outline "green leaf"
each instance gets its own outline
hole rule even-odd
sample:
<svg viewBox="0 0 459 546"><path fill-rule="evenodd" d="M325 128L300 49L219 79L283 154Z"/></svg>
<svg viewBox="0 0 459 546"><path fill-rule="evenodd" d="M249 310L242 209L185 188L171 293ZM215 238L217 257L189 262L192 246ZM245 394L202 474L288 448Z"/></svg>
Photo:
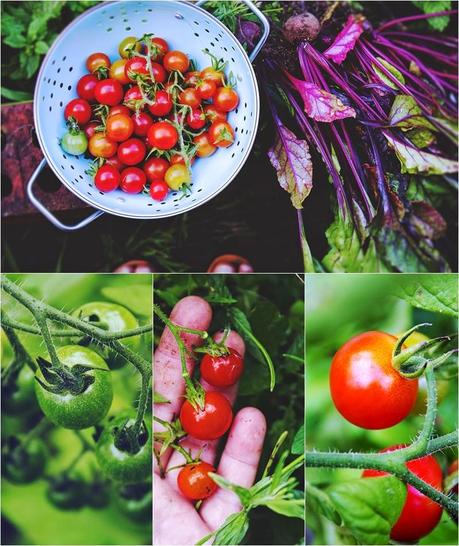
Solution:
<svg viewBox="0 0 459 546"><path fill-rule="evenodd" d="M25 101L32 100L33 96L31 93L22 91L8 89L8 88L1 86L3 87L0 87L1 96L13 101Z"/></svg>
<svg viewBox="0 0 459 546"><path fill-rule="evenodd" d="M246 511L242 511L237 513L230 515L226 520L222 527L220 527L215 536L213 543L213 545L232 545L241 544L249 528L249 520Z"/></svg>
<svg viewBox="0 0 459 546"><path fill-rule="evenodd" d="M412 96L402 94L396 96L392 104L389 116L389 120L392 126L396 126L405 131L414 128L426 128L436 132L436 128L423 116L422 111Z"/></svg>
<svg viewBox="0 0 459 546"><path fill-rule="evenodd" d="M304 519L305 515L305 506L304 499L273 499L275 500L267 501L264 505L273 511L284 516L297 518Z"/></svg>
<svg viewBox="0 0 459 546"><path fill-rule="evenodd" d="M386 477L368 478L342 482L329 487L327 491L342 519L346 528L352 533L359 543L370 545L376 544L387 545L390 540L390 531L400 515L406 496L406 486L393 476Z"/></svg>
<svg viewBox="0 0 459 546"><path fill-rule="evenodd" d="M427 14L451 10L451 0L432 0L428 1L424 0L413 0L412 3L417 7ZM441 32L449 25L450 18L447 14L442 16L432 17L427 20L428 23L433 29Z"/></svg>
<svg viewBox="0 0 459 546"><path fill-rule="evenodd" d="M241 503L244 507L248 507L252 499L252 495L250 490L241 486L236 485L227 480L221 476L217 474L213 473L208 473L212 478L219 486L223 488L231 491L235 493L240 499Z"/></svg>
<svg viewBox="0 0 459 546"><path fill-rule="evenodd" d="M306 482L306 500L308 507L312 508L314 512L322 513L325 517L337 525L341 525L341 517L336 510L330 497L326 492L312 485L308 482Z"/></svg>
<svg viewBox="0 0 459 546"><path fill-rule="evenodd" d="M46 42L42 41L38 41L35 45L35 53L40 54L46 54L49 48L48 44Z"/></svg>
<svg viewBox="0 0 459 546"><path fill-rule="evenodd" d="M298 430L294 437L291 449L292 454L300 454L304 452L305 448L305 434L304 423Z"/></svg>
<svg viewBox="0 0 459 546"><path fill-rule="evenodd" d="M457 293L458 285L457 276L453 274L443 274L439 275L422 275L402 277L396 291L397 296L407 301L414 307L437 313L458 317L458 302Z"/></svg>
<svg viewBox="0 0 459 546"><path fill-rule="evenodd" d="M155 390L153 393L153 403L170 403L170 400L169 400L159 393L158 394Z"/></svg>
<svg viewBox="0 0 459 546"><path fill-rule="evenodd" d="M4 38L3 42L7 45L11 47L19 49L24 47L27 45L27 41L25 37L19 34L13 34Z"/></svg>
<svg viewBox="0 0 459 546"><path fill-rule="evenodd" d="M243 311L235 307L230 309L229 314L233 324L238 332L242 334L247 343L260 352L264 359L268 367L270 374L270 391L274 389L276 379L274 365L270 356L264 347L254 335L249 321Z"/></svg>
<svg viewBox="0 0 459 546"><path fill-rule="evenodd" d="M152 312L151 300L152 302L151 286L141 284L135 285L134 284L127 287L123 286L111 286L102 288L101 292L107 298L128 308L135 314L139 314L145 316L150 316Z"/></svg>
<svg viewBox="0 0 459 546"><path fill-rule="evenodd" d="M417 128L418 129L413 129L407 132L406 136L412 143L416 147L421 149L429 146L433 143L435 139L435 135L431 131L427 129Z"/></svg>
<svg viewBox="0 0 459 546"><path fill-rule="evenodd" d="M376 57L380 64L382 64L386 70L396 78L400 83L405 84L405 80L403 74L390 63L384 59L380 57ZM391 88L397 91L398 87L385 73L384 74L381 70L377 65L373 63L372 67L381 81Z"/></svg>

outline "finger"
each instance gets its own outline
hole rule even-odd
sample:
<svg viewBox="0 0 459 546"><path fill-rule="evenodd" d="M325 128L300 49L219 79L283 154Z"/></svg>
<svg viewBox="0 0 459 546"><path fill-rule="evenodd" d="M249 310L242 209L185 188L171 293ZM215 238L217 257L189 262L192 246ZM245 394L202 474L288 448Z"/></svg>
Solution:
<svg viewBox="0 0 459 546"><path fill-rule="evenodd" d="M178 493L170 488L159 476L155 475L153 485L154 496L153 511L153 544L160 546L165 545L176 545L195 544L205 536L209 534L210 530L202 520L192 504L187 501Z"/></svg>
<svg viewBox="0 0 459 546"><path fill-rule="evenodd" d="M191 453L193 457L197 456L201 450L200 459L210 464L214 464L216 456L216 452L218 444L218 440L206 441L199 440L192 437L187 437L181 442L181 446ZM176 468L184 463L185 459L181 453L174 451L169 460L168 466L167 479L172 487L177 488L177 475L181 468ZM238 332L230 331L225 342L226 346L235 350L243 357L245 353L245 344ZM225 388L219 388L211 386L206 381L200 381L206 391L213 390L221 393L228 398L232 405L237 395L238 384ZM220 341L223 337L223 332L219 332L214 337L215 341Z"/></svg>
<svg viewBox="0 0 459 546"><path fill-rule="evenodd" d="M266 433L266 421L263 414L257 409L252 407L246 407L238 412L235 418L224 450L217 471L222 477L235 484L245 487L251 487L254 483ZM219 528L224 522L228 516L241 510L242 506L236 494L219 487L212 497L204 501L200 512L201 516L212 531Z"/></svg>
<svg viewBox="0 0 459 546"><path fill-rule="evenodd" d="M168 400L168 403L154 404L154 415L164 421L171 422L178 414L183 401L183 396L185 392L185 384L182 374L182 369L179 349L176 340L167 326L164 330L154 356L154 391ZM208 330L212 317L212 312L208 303L200 297L188 296L179 301L171 312L170 319L173 323L190 328L201 330ZM191 350L202 343L201 338L195 334L182 333L181 337L187 349ZM191 375L194 367L194 359L187 354L186 359L187 370ZM154 431L159 432L165 429L159 424L154 421ZM169 454L162 456L162 465L166 464Z"/></svg>

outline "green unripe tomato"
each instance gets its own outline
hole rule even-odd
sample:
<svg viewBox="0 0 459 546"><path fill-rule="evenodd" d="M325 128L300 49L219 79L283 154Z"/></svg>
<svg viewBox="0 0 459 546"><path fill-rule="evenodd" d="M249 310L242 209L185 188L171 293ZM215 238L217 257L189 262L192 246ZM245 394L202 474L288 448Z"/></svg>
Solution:
<svg viewBox="0 0 459 546"><path fill-rule="evenodd" d="M131 520L140 522L150 520L152 508L152 494L151 483L146 482L144 483L123 485L119 488L118 493L115 498L115 502L120 511L127 516Z"/></svg>
<svg viewBox="0 0 459 546"><path fill-rule="evenodd" d="M73 312L74 317L91 322L100 322L104 324L109 332L122 332L136 328L139 326L137 319L127 308L117 304L106 302L90 302L80 307ZM119 368L125 364L125 359L113 351L99 345L90 345L91 348L102 355L112 369ZM119 342L136 352L140 344L140 335L122 339Z"/></svg>
<svg viewBox="0 0 459 546"><path fill-rule="evenodd" d="M19 415L32 412L38 409L35 391L35 375L29 366L25 365L20 369L19 373L14 373L15 377L8 380L6 384L2 384L2 411L6 412L10 415Z"/></svg>
<svg viewBox="0 0 459 546"><path fill-rule="evenodd" d="M83 131L71 132L73 131L67 131L63 136L61 140L61 146L64 151L69 154L77 156L83 154L87 149L88 145L88 141L86 136Z"/></svg>
<svg viewBox="0 0 459 546"><path fill-rule="evenodd" d="M105 475L109 478L117 482L124 483L136 483L144 481L151 478L152 472L152 448L151 425L148 420L146 425L142 427L142 431L139 438L140 449L135 453L131 453L127 446L117 445L118 433L123 426L132 427L135 422L135 417L119 416L108 423L97 442L96 451L97 460Z"/></svg>
<svg viewBox="0 0 459 546"><path fill-rule="evenodd" d="M11 482L17 484L24 484L32 482L41 475L45 466L46 458L46 449L43 441L39 438L33 438L25 444L21 444L16 437L10 437L2 449L2 474Z"/></svg>
<svg viewBox="0 0 459 546"><path fill-rule="evenodd" d="M95 379L81 394L73 394L69 392L58 394L52 393L46 390L36 381L35 389L38 402L43 412L54 424L71 429L84 429L96 424L105 417L111 405L113 397L112 381L109 369L105 361L95 352L88 348L74 345L57 348L57 354L61 363L71 369L76 365L99 368L86 373ZM46 383L41 371L37 370L37 377Z"/></svg>
<svg viewBox="0 0 459 546"><path fill-rule="evenodd" d="M73 510L81 508L85 503L85 495L86 485L83 481L69 477L65 475L60 475L52 478L46 493L48 501L56 507L62 510Z"/></svg>

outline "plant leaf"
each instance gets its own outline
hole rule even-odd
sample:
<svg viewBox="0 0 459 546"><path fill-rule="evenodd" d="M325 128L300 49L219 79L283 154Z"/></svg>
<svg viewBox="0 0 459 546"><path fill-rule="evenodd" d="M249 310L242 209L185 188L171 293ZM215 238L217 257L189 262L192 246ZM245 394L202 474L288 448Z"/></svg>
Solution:
<svg viewBox="0 0 459 546"><path fill-rule="evenodd" d="M405 85L405 79L402 73L397 69L390 63L384 59L380 57L376 57L380 64L382 64L387 71L397 80L401 83ZM380 80L385 84L392 89L398 90L398 86L374 63L372 63L372 67L375 72Z"/></svg>
<svg viewBox="0 0 459 546"><path fill-rule="evenodd" d="M427 14L450 10L451 8L451 0L413 0L412 3L417 7ZM427 20L428 23L433 29L442 32L448 25L450 20L450 16L446 15L441 15L443 16L432 17Z"/></svg>
<svg viewBox="0 0 459 546"><path fill-rule="evenodd" d="M244 511L236 513L229 516L225 521L222 527L220 527L216 534L212 545L230 545L241 544L249 528L249 521L247 513Z"/></svg>
<svg viewBox="0 0 459 546"><path fill-rule="evenodd" d="M276 170L278 179L282 188L290 194L293 206L298 209L302 209L302 203L309 194L312 188L312 174L313 168L308 143L304 140L297 139L294 133L282 125L278 125L278 135L275 145L268 152L268 156L273 166Z"/></svg>
<svg viewBox="0 0 459 546"><path fill-rule="evenodd" d="M359 543L369 545L378 544L382 545L389 544L390 538L390 532L400 514L406 498L407 487L395 477L375 477L343 482L329 487L327 491L342 519L346 528L350 530Z"/></svg>
<svg viewBox="0 0 459 546"><path fill-rule="evenodd" d="M396 139L386 131L383 131L384 135L395 152L400 162L402 173L416 173L439 174L453 173L458 171L458 162L430 153L422 151L414 147L404 143Z"/></svg>
<svg viewBox="0 0 459 546"><path fill-rule="evenodd" d="M289 79L300 94L304 102L304 109L308 116L318 121L325 122L329 122L350 117L356 118L356 111L351 107L344 105L340 99L331 93L324 90L315 84L300 80L286 73Z"/></svg>
<svg viewBox="0 0 459 546"><path fill-rule="evenodd" d="M300 454L304 452L305 448L305 434L304 423L298 430L294 438L292 443L291 452L294 454Z"/></svg>
<svg viewBox="0 0 459 546"><path fill-rule="evenodd" d="M306 480L306 499L307 505L320 512L328 519L337 525L341 525L341 518L334 505L329 495L324 491L312 485Z"/></svg>
<svg viewBox="0 0 459 546"><path fill-rule="evenodd" d="M305 515L305 506L304 499L274 499L270 501L267 501L264 505L273 511L279 514L289 517L304 519Z"/></svg>
<svg viewBox="0 0 459 546"><path fill-rule="evenodd" d="M396 126L405 131L413 128L417 128L421 127L436 131L436 128L422 115L422 111L412 96L402 94L396 96L392 104L389 116L389 121L392 126Z"/></svg>
<svg viewBox="0 0 459 546"><path fill-rule="evenodd" d="M341 31L337 36L331 46L324 52L324 56L332 60L337 64L341 64L345 59L347 55L354 47L363 30L363 26L364 18L360 16L356 16L350 15L345 25Z"/></svg>

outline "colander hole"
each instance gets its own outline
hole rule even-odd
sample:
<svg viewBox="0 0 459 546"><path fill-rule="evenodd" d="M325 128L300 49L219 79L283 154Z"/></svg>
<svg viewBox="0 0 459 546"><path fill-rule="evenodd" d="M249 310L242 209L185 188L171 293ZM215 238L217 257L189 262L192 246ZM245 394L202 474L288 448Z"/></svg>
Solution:
<svg viewBox="0 0 459 546"><path fill-rule="evenodd" d="M153 11L150 7L148 10L148 12L152 12Z"/></svg>
<svg viewBox="0 0 459 546"><path fill-rule="evenodd" d="M45 96L42 96L42 101L46 100L45 99Z"/></svg>
<svg viewBox="0 0 459 546"><path fill-rule="evenodd" d="M246 115L244 115L243 120L244 121L246 121L247 117L246 119Z"/></svg>
<svg viewBox="0 0 459 546"><path fill-rule="evenodd" d="M194 34L196 37L200 37L200 35L199 34L195 32Z"/></svg>
<svg viewBox="0 0 459 546"><path fill-rule="evenodd" d="M238 131L238 129L237 125L234 129L234 132L237 133Z"/></svg>
<svg viewBox="0 0 459 546"><path fill-rule="evenodd" d="M238 108L236 108L235 111L236 115L238 112Z"/></svg>
<svg viewBox="0 0 459 546"><path fill-rule="evenodd" d="M84 177L80 174L78 177L79 179L84 180Z"/></svg>
<svg viewBox="0 0 459 546"><path fill-rule="evenodd" d="M113 20L114 18L114 16L112 15L108 18Z"/></svg>
<svg viewBox="0 0 459 546"><path fill-rule="evenodd" d="M223 49L226 53L228 50L224 45Z"/></svg>
<svg viewBox="0 0 459 546"><path fill-rule="evenodd" d="M100 195L104 195L104 193L100 191L99 192Z"/></svg>
<svg viewBox="0 0 459 546"><path fill-rule="evenodd" d="M71 164L70 163L70 167L73 171L75 169L73 165Z"/></svg>
<svg viewBox="0 0 459 546"><path fill-rule="evenodd" d="M63 87L63 82L61 82L59 86L62 90Z"/></svg>
<svg viewBox="0 0 459 546"><path fill-rule="evenodd" d="M73 70L73 66L69 67L69 72L72 72Z"/></svg>
<svg viewBox="0 0 459 546"><path fill-rule="evenodd" d="M232 56L231 59L233 62L234 64L235 62L235 60Z"/></svg>
<svg viewBox="0 0 459 546"><path fill-rule="evenodd" d="M233 51L237 51L236 50L234 46L231 46L231 48Z"/></svg>
<svg viewBox="0 0 459 546"><path fill-rule="evenodd" d="M178 199L176 199L175 198L174 203L178 202Z"/></svg>
<svg viewBox="0 0 459 546"><path fill-rule="evenodd" d="M51 100L53 97L53 93L51 93L50 96Z"/></svg>
<svg viewBox="0 0 459 546"><path fill-rule="evenodd" d="M65 62L67 58L65 55L62 59L62 62Z"/></svg>
<svg viewBox="0 0 459 546"><path fill-rule="evenodd" d="M51 78L48 78L47 83L49 84L51 82Z"/></svg>
<svg viewBox="0 0 459 546"><path fill-rule="evenodd" d="M92 195L89 191L85 193L87 193L87 195L92 196Z"/></svg>
<svg viewBox="0 0 459 546"><path fill-rule="evenodd" d="M112 28L110 27L106 29L107 32L111 32L112 30Z"/></svg>
<svg viewBox="0 0 459 546"><path fill-rule="evenodd" d="M240 141L237 141L236 145L239 146L240 145Z"/></svg>
<svg viewBox="0 0 459 546"><path fill-rule="evenodd" d="M69 84L67 88L68 90L69 92L72 88L71 84L70 86Z"/></svg>
<svg viewBox="0 0 459 546"><path fill-rule="evenodd" d="M57 70L58 75L59 74L61 70L60 66Z"/></svg>
<svg viewBox="0 0 459 546"><path fill-rule="evenodd" d="M63 102L61 101L59 103L59 105L62 109L63 105Z"/></svg>
<svg viewBox="0 0 459 546"><path fill-rule="evenodd" d="M93 187L93 184L91 183L88 184L90 185L88 186ZM78 181L78 179L74 179L77 181Z"/></svg>
<svg viewBox="0 0 459 546"><path fill-rule="evenodd" d="M219 41L218 37L215 37L215 41L218 42L219 42Z"/></svg>
<svg viewBox="0 0 459 546"><path fill-rule="evenodd" d="M125 18L124 20L123 18L123 22L127 23L128 21L129 20Z"/></svg>
<svg viewBox="0 0 459 546"><path fill-rule="evenodd" d="M52 109L52 106L49 106L49 110L51 113Z"/></svg>
<svg viewBox="0 0 459 546"><path fill-rule="evenodd" d="M73 185L75 185L75 182L72 180L70 180L70 183Z"/></svg>
<svg viewBox="0 0 459 546"><path fill-rule="evenodd" d="M195 25L199 26L199 22L195 20L196 21L193 21Z"/></svg>
<svg viewBox="0 0 459 546"><path fill-rule="evenodd" d="M127 31L130 31L131 29L131 27L127 26L129 27L125 27L126 32Z"/></svg>
<svg viewBox="0 0 459 546"><path fill-rule="evenodd" d="M202 191L202 188L201 188L197 190L198 193Z"/></svg>
<svg viewBox="0 0 459 546"><path fill-rule="evenodd" d="M64 165L60 165L62 170L66 170L65 169Z"/></svg>
<svg viewBox="0 0 459 546"><path fill-rule="evenodd" d="M74 179L77 184L79 182L78 178L76 178Z"/></svg>
<svg viewBox="0 0 459 546"><path fill-rule="evenodd" d="M57 82L55 79L53 82L53 86L55 86Z"/></svg>
<svg viewBox="0 0 459 546"><path fill-rule="evenodd" d="M53 60L51 64L54 65L55 65L56 60Z"/></svg>
<svg viewBox="0 0 459 546"><path fill-rule="evenodd" d="M235 154L234 151L231 156L231 158L234 158Z"/></svg>
<svg viewBox="0 0 459 546"><path fill-rule="evenodd" d="M177 202L174 206L174 208L178 207L179 205Z"/></svg>
<svg viewBox="0 0 459 546"><path fill-rule="evenodd" d="M153 204L151 203L147 203L147 206L151 207Z"/></svg>
<svg viewBox="0 0 459 546"><path fill-rule="evenodd" d="M62 156L66 161L67 157L65 154L62 154Z"/></svg>
<svg viewBox="0 0 459 546"><path fill-rule="evenodd" d="M210 33L209 29L205 28L205 30L204 28L205 32Z"/></svg>
<svg viewBox="0 0 459 546"><path fill-rule="evenodd" d="M213 47L215 47L215 44L212 42L210 42L210 45Z"/></svg>
<svg viewBox="0 0 459 546"><path fill-rule="evenodd" d="M142 19L141 22L146 23L148 22L147 19Z"/></svg>

